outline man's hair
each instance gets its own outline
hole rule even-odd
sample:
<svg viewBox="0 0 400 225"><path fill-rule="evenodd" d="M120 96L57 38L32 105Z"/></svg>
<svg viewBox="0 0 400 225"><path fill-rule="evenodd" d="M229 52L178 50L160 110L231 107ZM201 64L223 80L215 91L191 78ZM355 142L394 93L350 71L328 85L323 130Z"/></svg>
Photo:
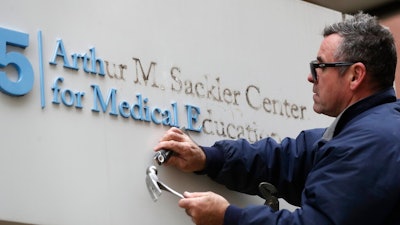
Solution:
<svg viewBox="0 0 400 225"><path fill-rule="evenodd" d="M382 89L392 87L395 77L395 73L397 61L396 49L394 39L390 31L386 28L380 25L378 21L375 17L359 12L359 13L350 18L326 27L323 32L324 37L334 34L340 35L343 39L335 54L335 58L342 61L351 62L361 62L366 66L367 76L371 76L371 81L376 85L378 89Z"/></svg>

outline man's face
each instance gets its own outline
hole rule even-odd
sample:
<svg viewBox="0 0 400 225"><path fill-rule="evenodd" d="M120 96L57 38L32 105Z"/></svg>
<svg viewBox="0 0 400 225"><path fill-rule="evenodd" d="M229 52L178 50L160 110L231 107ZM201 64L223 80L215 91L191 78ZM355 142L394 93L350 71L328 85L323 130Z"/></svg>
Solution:
<svg viewBox="0 0 400 225"><path fill-rule="evenodd" d="M336 117L345 109L349 102L348 96L349 92L345 76L340 76L340 71L339 67L329 67L325 68L317 68L316 70L318 79L315 82L312 78L311 74L309 74L308 79L309 82L313 83L313 97L314 103L313 108L315 112L324 114L330 116ZM324 38L320 46L317 58L318 61L328 63L332 62L336 62L339 60L333 57L338 47L343 38L336 34L332 34Z"/></svg>

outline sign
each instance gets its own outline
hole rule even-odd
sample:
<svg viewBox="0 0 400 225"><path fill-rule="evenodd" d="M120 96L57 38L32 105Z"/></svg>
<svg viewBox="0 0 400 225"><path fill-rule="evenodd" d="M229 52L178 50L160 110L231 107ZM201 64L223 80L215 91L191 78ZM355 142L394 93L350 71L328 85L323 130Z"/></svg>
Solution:
<svg viewBox="0 0 400 225"><path fill-rule="evenodd" d="M120 224L134 224L139 220L141 224L191 224L190 218L178 206L176 197L164 192L156 204L148 194L145 183L146 168L153 163L153 148L166 130L173 126L186 128L194 140L201 145L211 145L215 140L244 138L253 142L269 136L279 141L288 136L294 137L303 129L328 126L333 119L315 114L312 109L312 86L307 80L309 60L314 59L322 38L320 34L324 25L341 19L341 14L298 0L240 1L204 1L192 2L173 0L83 2L79 1L50 2L41 0L18 2L7 0L2 2L0 17L0 133L2 145L0 152L0 220L39 224ZM233 192L203 176L183 173L167 167L158 167L159 177L177 191L212 191L220 194L236 205L263 204L264 199Z"/></svg>

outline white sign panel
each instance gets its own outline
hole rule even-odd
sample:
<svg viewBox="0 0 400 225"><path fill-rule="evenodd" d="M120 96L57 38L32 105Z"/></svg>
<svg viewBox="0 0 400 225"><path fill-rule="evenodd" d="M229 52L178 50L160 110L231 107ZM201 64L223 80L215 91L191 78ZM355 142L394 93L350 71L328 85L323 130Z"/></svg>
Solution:
<svg viewBox="0 0 400 225"><path fill-rule="evenodd" d="M146 168L153 163L153 148L166 130L173 126L186 128L195 141L202 145L211 145L215 140L245 138L252 142L270 136L278 141L287 136L295 137L302 129L328 126L332 119L315 114L312 109L312 85L307 82L308 64L315 56L320 44L322 28L327 24L342 19L339 13L296 0L216 1L149 0L115 1L20 1L4 0L0 9L0 106L1 141L0 158L0 219L38 224L80 225L143 224L190 224L191 220L178 206L176 197L164 192L155 204L149 195L145 183ZM159 167L159 178L178 191L212 191L220 194L236 205L263 204L263 199L229 191L206 177L183 173L171 168Z"/></svg>

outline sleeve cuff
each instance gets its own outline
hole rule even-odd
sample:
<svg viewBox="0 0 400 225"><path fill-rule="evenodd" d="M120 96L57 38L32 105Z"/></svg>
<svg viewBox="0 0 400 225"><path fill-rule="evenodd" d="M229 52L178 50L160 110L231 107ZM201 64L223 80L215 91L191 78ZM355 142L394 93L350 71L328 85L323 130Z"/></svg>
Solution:
<svg viewBox="0 0 400 225"><path fill-rule="evenodd" d="M211 177L215 177L223 166L224 159L224 155L223 151L221 151L214 147L208 147L200 146L204 152L206 157L206 165L204 170L195 172L197 174L206 174Z"/></svg>
<svg viewBox="0 0 400 225"><path fill-rule="evenodd" d="M225 212L224 219L224 225L235 225L239 224L240 214L241 216L242 210L242 209L238 207L233 205L229 205Z"/></svg>

